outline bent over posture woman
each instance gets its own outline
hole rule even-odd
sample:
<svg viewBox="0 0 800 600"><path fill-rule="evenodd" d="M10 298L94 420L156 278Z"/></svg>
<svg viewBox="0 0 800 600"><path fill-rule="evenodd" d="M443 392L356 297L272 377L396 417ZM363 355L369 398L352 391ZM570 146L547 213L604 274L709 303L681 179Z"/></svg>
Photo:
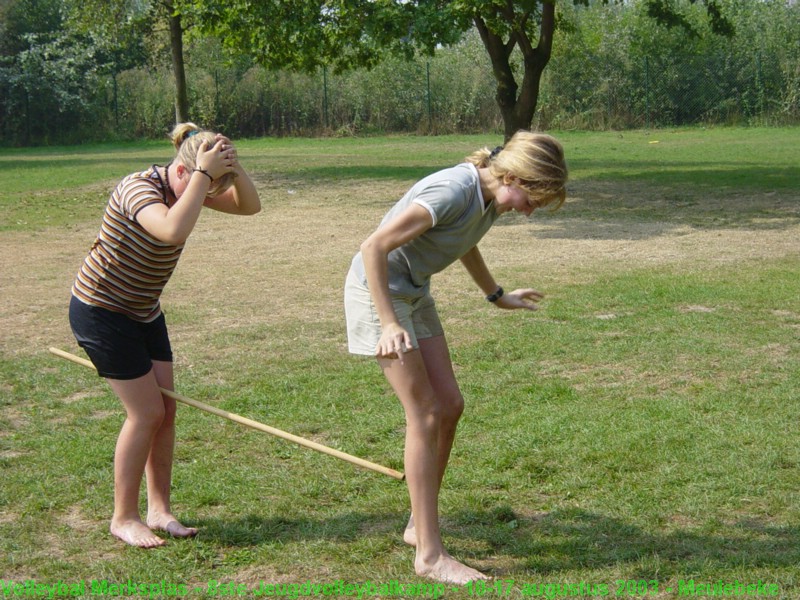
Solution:
<svg viewBox="0 0 800 600"><path fill-rule="evenodd" d="M74 335L101 375L106 379L126 409L126 417L117 441L114 460L114 511L110 526L111 533L130 545L149 548L167 543L154 532L160 530L178 538L196 535L196 529L183 526L170 511L170 489L175 437L176 401L161 395L159 388L174 390L172 351L159 298L177 264L186 241L195 226L203 206L232 214L251 215L260 211L260 199L253 183L238 161L236 149L227 137L200 129L192 123L182 123L173 130L172 138L177 154L167 166L153 166L125 177L111 194L98 235L73 284L69 315ZM147 485L147 518L142 522L138 506L139 489L145 472Z"/></svg>
<svg viewBox="0 0 800 600"><path fill-rule="evenodd" d="M520 131L503 148L478 150L457 166L434 173L418 182L386 215L378 228L364 241L353 260L345 286L345 305L350 353L376 356L380 366L403 406L406 418L404 461L412 512L403 540L416 547L415 573L439 581L460 584L486 576L451 557L443 547L438 520L438 496L464 402L455 378L445 338L430 291L430 277L459 259L485 296L499 308L535 310L542 294L532 289L518 289L507 293L495 282L476 245L500 215L513 210L530 216L536 208L564 202L567 173L562 146L551 136Z"/></svg>

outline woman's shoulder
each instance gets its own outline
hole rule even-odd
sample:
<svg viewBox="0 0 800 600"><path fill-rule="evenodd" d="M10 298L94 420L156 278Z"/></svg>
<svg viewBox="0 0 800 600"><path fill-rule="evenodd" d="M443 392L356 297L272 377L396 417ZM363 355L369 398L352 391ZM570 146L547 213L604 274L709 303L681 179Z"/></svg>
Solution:
<svg viewBox="0 0 800 600"><path fill-rule="evenodd" d="M463 162L436 172L434 175L439 178L452 180L466 183L471 182L478 178L478 172L475 166L470 163Z"/></svg>
<svg viewBox="0 0 800 600"><path fill-rule="evenodd" d="M430 175L419 182L418 187L421 190L435 188L439 189L444 188L449 188L454 191L462 190L473 187L477 183L479 183L479 176L477 171L474 166L468 163L462 163L457 165L440 170Z"/></svg>
<svg viewBox="0 0 800 600"><path fill-rule="evenodd" d="M469 211L480 188L479 175L472 164L464 163L435 172L421 181L411 193L410 201L425 206L434 217L434 225L460 220Z"/></svg>
<svg viewBox="0 0 800 600"><path fill-rule="evenodd" d="M165 185L158 172L155 164L153 166L143 171L133 172L122 178L117 186L117 194L152 194L160 197L164 195L165 189Z"/></svg>
<svg viewBox="0 0 800 600"><path fill-rule="evenodd" d="M138 171L130 173L122 178L119 185L136 184L141 183L155 187L159 187L160 179L156 165L152 165L152 166L142 171Z"/></svg>
<svg viewBox="0 0 800 600"><path fill-rule="evenodd" d="M111 201L135 213L146 204L158 202L166 202L165 187L154 165L143 171L131 173L120 181L111 197Z"/></svg>

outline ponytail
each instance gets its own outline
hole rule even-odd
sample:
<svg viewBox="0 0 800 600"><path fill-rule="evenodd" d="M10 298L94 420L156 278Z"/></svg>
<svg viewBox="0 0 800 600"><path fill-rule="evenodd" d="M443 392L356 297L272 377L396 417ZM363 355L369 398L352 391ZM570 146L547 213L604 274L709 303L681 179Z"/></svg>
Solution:
<svg viewBox="0 0 800 600"><path fill-rule="evenodd" d="M183 165L190 170L194 169L197 165L196 161L197 153L203 142L207 142L208 149L216 143L216 133L202 129L194 123L186 122L175 125L170 135L173 145L177 151L175 161ZM212 182L208 192L208 197L213 197L227 190L233 183L236 174L228 173Z"/></svg>
<svg viewBox="0 0 800 600"><path fill-rule="evenodd" d="M488 168L491 175L503 181L509 176L519 179L528 192L536 196L543 205L555 203L556 208L564 202L566 195L565 186L568 174L562 145L554 138L546 134L518 131L505 145L491 150L484 148L473 153L465 160L479 168Z"/></svg>

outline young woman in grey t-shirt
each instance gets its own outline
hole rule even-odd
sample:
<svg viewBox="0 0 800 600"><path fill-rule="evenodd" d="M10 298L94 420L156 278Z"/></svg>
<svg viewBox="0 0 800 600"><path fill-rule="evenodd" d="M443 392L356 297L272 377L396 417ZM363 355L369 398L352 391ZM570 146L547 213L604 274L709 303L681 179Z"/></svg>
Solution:
<svg viewBox="0 0 800 600"><path fill-rule="evenodd" d="M378 228L365 240L353 260L344 289L349 349L354 354L376 356L384 374L403 405L407 423L404 458L412 512L403 540L416 547L415 570L416 574L447 583L462 584L487 576L451 557L443 547L438 521L438 496L464 402L453 372L447 345L430 290L430 277L459 259L488 300L500 308L535 310L543 294L528 288L505 293L489 271L476 245L501 214L514 210L529 216L536 208L564 203L567 172L562 145L549 135L520 131L503 148L478 150L458 166L438 172L419 181L386 215Z"/></svg>

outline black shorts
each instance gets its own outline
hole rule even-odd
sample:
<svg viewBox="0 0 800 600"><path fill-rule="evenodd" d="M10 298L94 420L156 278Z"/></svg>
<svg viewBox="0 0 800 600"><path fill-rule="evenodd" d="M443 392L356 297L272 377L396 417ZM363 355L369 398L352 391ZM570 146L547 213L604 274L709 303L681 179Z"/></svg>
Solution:
<svg viewBox="0 0 800 600"><path fill-rule="evenodd" d="M148 373L152 368L152 360L172 362L173 356L163 313L152 322L144 323L136 321L123 314L85 304L72 295L69 310L69 318L71 327L77 341L87 354L101 377L113 379L126 380L135 379Z"/></svg>

